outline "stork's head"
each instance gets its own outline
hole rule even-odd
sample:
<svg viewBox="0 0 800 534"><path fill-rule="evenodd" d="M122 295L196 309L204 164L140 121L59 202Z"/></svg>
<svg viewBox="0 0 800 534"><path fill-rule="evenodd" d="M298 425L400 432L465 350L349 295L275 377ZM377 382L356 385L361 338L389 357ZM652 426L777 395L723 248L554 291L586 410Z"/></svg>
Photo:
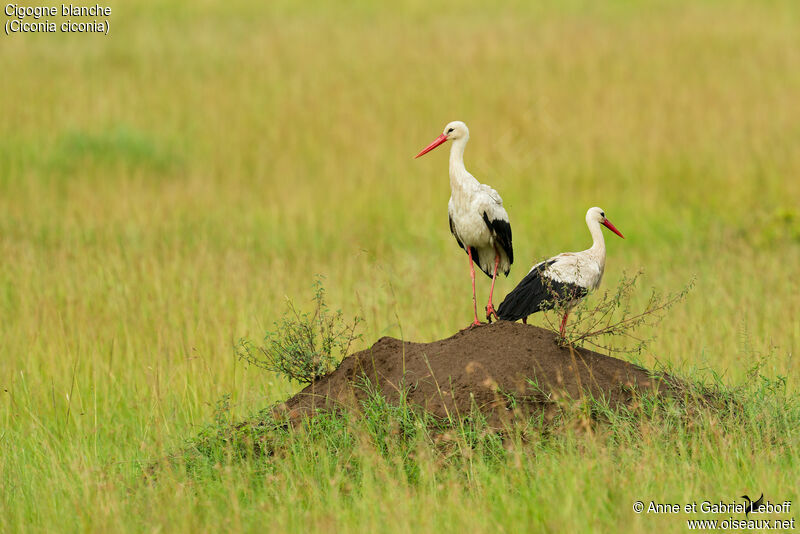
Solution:
<svg viewBox="0 0 800 534"><path fill-rule="evenodd" d="M443 134L446 136L447 140L455 140L465 138L469 139L469 131L467 126L464 122L460 121L454 121L447 124L444 129Z"/></svg>
<svg viewBox="0 0 800 534"><path fill-rule="evenodd" d="M425 154L449 140L463 140L465 141L469 139L469 131L465 123L461 121L453 121L446 125L442 134L434 140L431 144L426 147L415 156L415 159Z"/></svg>
<svg viewBox="0 0 800 534"><path fill-rule="evenodd" d="M586 218L587 225L591 225L593 223L598 223L603 225L619 236L624 239L624 237L621 233L606 217L603 209L596 207L592 207L587 211Z"/></svg>

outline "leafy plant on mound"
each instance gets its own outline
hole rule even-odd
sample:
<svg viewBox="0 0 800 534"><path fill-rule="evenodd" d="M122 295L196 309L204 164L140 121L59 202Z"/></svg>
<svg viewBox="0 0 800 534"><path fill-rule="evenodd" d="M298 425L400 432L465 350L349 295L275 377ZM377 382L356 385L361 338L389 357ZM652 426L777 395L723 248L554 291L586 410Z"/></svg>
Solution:
<svg viewBox="0 0 800 534"><path fill-rule="evenodd" d="M287 313L280 319L274 322L273 330L267 332L261 345L245 340L240 340L237 347L238 356L252 365L277 373L293 381L308 384L324 376L337 368L341 361L348 353L353 342L361 338L357 331L362 319L356 315L350 323L345 321L341 310L332 312L325 301L325 291L319 276L314 283L313 311L309 313L298 311L293 302L287 298Z"/></svg>
<svg viewBox="0 0 800 534"><path fill-rule="evenodd" d="M553 309L544 313L544 320L550 329L558 332L558 325L564 313L569 310L570 316L561 344L565 346L579 346L587 344L607 352L640 353L653 340L653 336L641 336L641 330L649 330L658 325L672 307L684 300L694 285L693 280L676 293L662 293L652 288L649 297L643 307L635 307L631 301L638 282L643 273L639 271L629 277L625 272L616 287L596 294L590 299L585 299L572 308L568 299L552 298ZM613 338L623 338L628 342L621 346L610 343ZM557 295L554 289L551 294Z"/></svg>

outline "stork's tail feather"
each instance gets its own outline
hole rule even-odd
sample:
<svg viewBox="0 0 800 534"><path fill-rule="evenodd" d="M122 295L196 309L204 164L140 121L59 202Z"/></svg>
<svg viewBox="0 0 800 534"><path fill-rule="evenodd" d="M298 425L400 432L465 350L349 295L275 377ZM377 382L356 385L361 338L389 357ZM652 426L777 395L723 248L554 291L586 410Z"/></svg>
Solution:
<svg viewBox="0 0 800 534"><path fill-rule="evenodd" d="M488 278L493 279L494 260L495 260L494 252L489 252L485 249L483 249L483 257L478 249L474 247L470 247L472 251L472 256L475 264ZM510 271L510 265L504 269L502 261L498 270L498 274L503 274L507 277Z"/></svg>
<svg viewBox="0 0 800 534"><path fill-rule="evenodd" d="M547 299L548 293L546 285L543 281L540 271L535 269L530 272L505 298L499 306L497 310L498 317L502 320L515 321L541 310Z"/></svg>
<svg viewBox="0 0 800 534"><path fill-rule="evenodd" d="M483 266L479 265L479 268L491 279L493 276L492 268L493 270L493 263L492 266L484 268ZM503 274L507 278L510 273L510 267L507 269L498 270L498 275Z"/></svg>

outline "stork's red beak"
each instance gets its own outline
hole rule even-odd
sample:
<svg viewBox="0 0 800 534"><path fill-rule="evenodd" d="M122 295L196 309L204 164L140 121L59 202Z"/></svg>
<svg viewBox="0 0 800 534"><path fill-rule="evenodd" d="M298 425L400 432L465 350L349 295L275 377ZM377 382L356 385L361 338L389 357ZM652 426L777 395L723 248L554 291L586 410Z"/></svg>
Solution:
<svg viewBox="0 0 800 534"><path fill-rule="evenodd" d="M608 228L613 232L619 236L624 239L624 237L620 231L606 218L602 223L602 224Z"/></svg>
<svg viewBox="0 0 800 534"><path fill-rule="evenodd" d="M442 134L434 140L431 144L426 147L415 156L415 159L423 155L437 147L447 141L447 136L444 134Z"/></svg>

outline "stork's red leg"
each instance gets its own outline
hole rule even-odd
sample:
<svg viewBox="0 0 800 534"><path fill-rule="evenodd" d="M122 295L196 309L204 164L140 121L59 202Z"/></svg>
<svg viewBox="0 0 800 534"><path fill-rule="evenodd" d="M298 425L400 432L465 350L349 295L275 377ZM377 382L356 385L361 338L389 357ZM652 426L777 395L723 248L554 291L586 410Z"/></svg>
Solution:
<svg viewBox="0 0 800 534"><path fill-rule="evenodd" d="M471 326L473 326L481 324L478 319L477 312L477 308L475 286L475 274L472 256L470 247L467 247L470 265L470 273L472 284L472 296L474 312L474 321Z"/></svg>
<svg viewBox="0 0 800 534"><path fill-rule="evenodd" d="M560 334L563 339L565 332L565 328L569 311L565 311L560 327Z"/></svg>
<svg viewBox="0 0 800 534"><path fill-rule="evenodd" d="M527 324L527 316L526 316L522 318L522 322L523 324Z"/></svg>
<svg viewBox="0 0 800 534"><path fill-rule="evenodd" d="M491 322L492 316L499 319L495 310L492 303L493 294L499 262L500 259L499 254L496 253L493 275L488 304L487 303L486 309L486 313L487 319Z"/></svg>

